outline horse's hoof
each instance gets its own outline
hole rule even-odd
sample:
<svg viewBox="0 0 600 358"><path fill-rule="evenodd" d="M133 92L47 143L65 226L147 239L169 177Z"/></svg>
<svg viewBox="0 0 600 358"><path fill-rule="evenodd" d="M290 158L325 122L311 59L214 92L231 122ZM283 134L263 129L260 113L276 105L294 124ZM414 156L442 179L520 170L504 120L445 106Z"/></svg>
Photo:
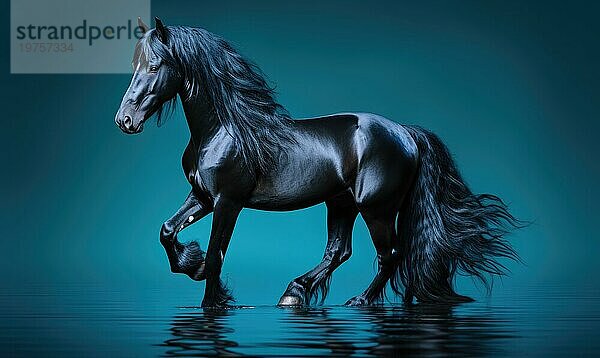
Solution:
<svg viewBox="0 0 600 358"><path fill-rule="evenodd" d="M281 297L279 301L278 306L283 306L287 307L292 306L300 306L304 305L303 299L299 297L295 296L293 296L285 295Z"/></svg>
<svg viewBox="0 0 600 358"><path fill-rule="evenodd" d="M344 305L347 306L364 306L369 305L369 303L366 298L365 298L361 296L357 296L348 300Z"/></svg>

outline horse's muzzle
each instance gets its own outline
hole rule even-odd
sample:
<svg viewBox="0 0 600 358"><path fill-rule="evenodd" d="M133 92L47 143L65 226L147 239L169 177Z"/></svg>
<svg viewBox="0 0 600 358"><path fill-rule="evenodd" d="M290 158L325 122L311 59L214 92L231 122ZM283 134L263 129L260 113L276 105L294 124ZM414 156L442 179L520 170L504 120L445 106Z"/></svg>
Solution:
<svg viewBox="0 0 600 358"><path fill-rule="evenodd" d="M141 121L136 125L133 120L131 116L127 115L121 116L116 115L115 122L120 129L125 133L130 134L136 134L142 132L143 128L143 121Z"/></svg>

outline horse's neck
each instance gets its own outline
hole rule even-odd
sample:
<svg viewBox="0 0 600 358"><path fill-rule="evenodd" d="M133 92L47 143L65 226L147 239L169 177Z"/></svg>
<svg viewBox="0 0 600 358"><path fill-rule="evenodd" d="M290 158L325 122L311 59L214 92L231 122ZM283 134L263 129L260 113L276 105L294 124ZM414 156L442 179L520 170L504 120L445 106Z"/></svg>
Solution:
<svg viewBox="0 0 600 358"><path fill-rule="evenodd" d="M191 100L187 101L182 101L184 112L186 119L194 145L199 149L206 144L210 142L213 137L218 133L221 126L219 122L214 116L214 112L207 101L195 100Z"/></svg>

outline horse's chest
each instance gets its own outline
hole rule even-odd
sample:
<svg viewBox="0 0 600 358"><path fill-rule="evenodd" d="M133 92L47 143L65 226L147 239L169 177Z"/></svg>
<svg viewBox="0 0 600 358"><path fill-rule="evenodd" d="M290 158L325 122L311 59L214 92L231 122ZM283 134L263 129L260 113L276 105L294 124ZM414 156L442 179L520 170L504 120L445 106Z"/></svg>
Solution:
<svg viewBox="0 0 600 358"><path fill-rule="evenodd" d="M242 170L240 166L229 161L225 163L217 163L200 160L196 166L191 168L187 176L190 183L195 189L201 191L214 198L224 194L232 198L245 198L252 188L253 181L249 178L247 173Z"/></svg>
<svg viewBox="0 0 600 358"><path fill-rule="evenodd" d="M182 158L182 164L185 176L187 180L196 192L207 192L205 182L200 174L199 167L198 157L196 153L194 148L190 142L187 147Z"/></svg>
<svg viewBox="0 0 600 358"><path fill-rule="evenodd" d="M200 191L210 193L214 193L217 187L216 180L212 171L202 167L202 166L195 162L191 162L187 163L184 163L184 170L186 178L195 191Z"/></svg>

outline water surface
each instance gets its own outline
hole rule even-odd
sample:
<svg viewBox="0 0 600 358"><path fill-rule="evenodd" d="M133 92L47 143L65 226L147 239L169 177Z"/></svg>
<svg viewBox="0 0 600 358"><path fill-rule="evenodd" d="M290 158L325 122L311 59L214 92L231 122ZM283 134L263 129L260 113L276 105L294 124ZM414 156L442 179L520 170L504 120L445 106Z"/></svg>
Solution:
<svg viewBox="0 0 600 358"><path fill-rule="evenodd" d="M159 289L145 292L108 291L87 287L71 287L59 289L29 289L5 291L1 294L0 343L2 356L194 356L239 355L264 356L378 356L401 355L439 356L454 355L469 356L508 355L563 356L576 354L591 355L600 349L600 295L597 289L579 290L551 287L522 290L518 292L501 292L489 299L457 306L415 305L409 307L388 304L382 307L350 308L339 306L324 306L308 308L283 309L272 306L250 306L224 310L204 310L197 307L174 306Z"/></svg>

